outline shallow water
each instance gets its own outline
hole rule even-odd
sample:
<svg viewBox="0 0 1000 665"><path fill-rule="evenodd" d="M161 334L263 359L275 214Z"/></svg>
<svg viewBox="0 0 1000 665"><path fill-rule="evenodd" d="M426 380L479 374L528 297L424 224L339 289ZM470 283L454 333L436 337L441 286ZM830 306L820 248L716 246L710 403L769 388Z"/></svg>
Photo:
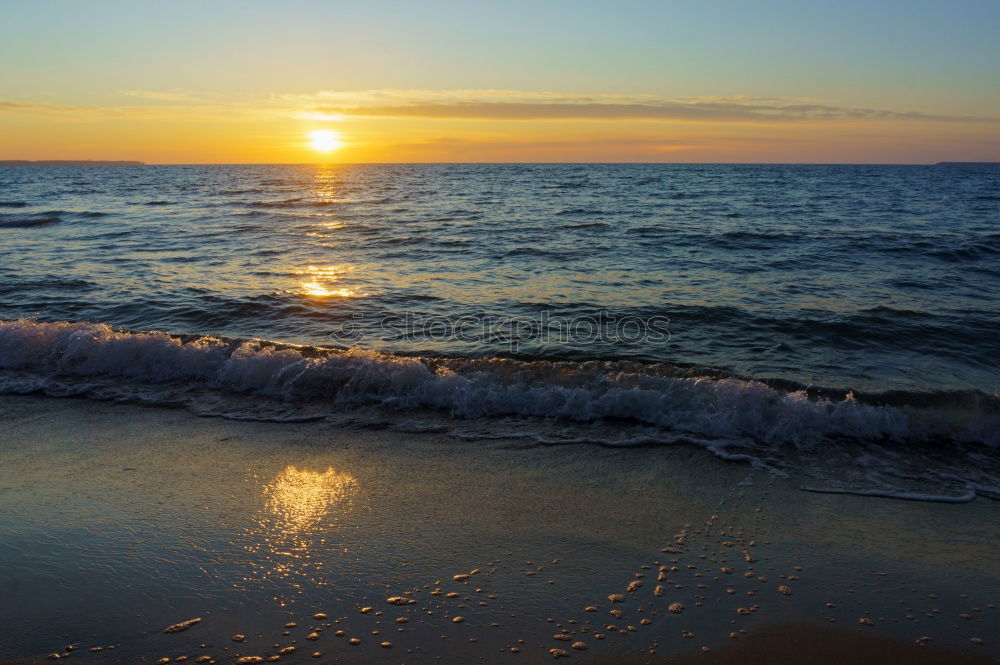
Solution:
<svg viewBox="0 0 1000 665"><path fill-rule="evenodd" d="M809 484L817 488L954 500L997 495L1000 368L1000 232L1000 169L913 166L608 165L340 165L332 166L194 166L2 168L0 177L0 316L9 320L0 331L0 391L75 394L190 405L196 412L265 419L328 417L365 408L436 410L464 418L472 431L481 417L533 418L531 434L542 440L630 443L684 439L780 471L809 469L841 481ZM158 329L182 337L121 335L107 326L135 331ZM18 319L88 321L95 325L49 326ZM572 425L553 435L548 416ZM279 346L244 343L249 337L277 341ZM590 430L613 418L613 432Z"/></svg>

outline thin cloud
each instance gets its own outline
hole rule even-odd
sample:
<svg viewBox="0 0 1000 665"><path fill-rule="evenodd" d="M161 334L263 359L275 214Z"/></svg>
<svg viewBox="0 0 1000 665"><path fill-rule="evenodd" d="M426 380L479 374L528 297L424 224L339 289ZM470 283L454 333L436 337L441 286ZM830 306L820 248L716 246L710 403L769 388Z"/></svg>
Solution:
<svg viewBox="0 0 1000 665"><path fill-rule="evenodd" d="M187 103L205 101L205 96L186 90L169 90L165 91L134 89L120 90L118 93L124 96L160 102L170 102Z"/></svg>
<svg viewBox="0 0 1000 665"><path fill-rule="evenodd" d="M0 100L0 111L10 111L14 112L23 111L44 111L67 112L72 112L97 109L95 107L51 104L27 101L20 101Z"/></svg>
<svg viewBox="0 0 1000 665"><path fill-rule="evenodd" d="M403 118L529 121L561 120L624 121L660 121L714 123L785 123L815 121L911 121L965 123L998 123L1000 118L839 106L810 99L733 96L668 99L653 95L597 94L504 90L414 90L382 89L357 91L322 91L307 95L273 95L264 99L247 99L224 101L214 96L185 91L122 90L119 94L154 103L98 106L67 105L18 100L0 100L0 113L44 113L82 120L110 117L175 117L179 114L202 117L292 116L302 119L331 121L355 118Z"/></svg>
<svg viewBox="0 0 1000 665"><path fill-rule="evenodd" d="M104 119L173 119L182 114L192 118L202 118L207 119L258 116L267 111L253 104L240 104L180 103L141 104L133 105L83 105L57 104L29 101L0 100L0 113L27 114L35 115L42 114L63 120L88 122Z"/></svg>
<svg viewBox="0 0 1000 665"><path fill-rule="evenodd" d="M735 98L716 98L685 100L656 100L648 98L585 96L568 97L552 94L546 98L524 101L525 93L520 93L521 100L497 100L493 93L486 99L427 101L423 98L395 104L371 104L372 97L366 93L364 102L334 106L326 105L312 107L311 112L327 115L402 118L510 120L642 120L709 122L787 122L809 120L888 120L966 122L997 122L995 118L847 107L787 100Z"/></svg>

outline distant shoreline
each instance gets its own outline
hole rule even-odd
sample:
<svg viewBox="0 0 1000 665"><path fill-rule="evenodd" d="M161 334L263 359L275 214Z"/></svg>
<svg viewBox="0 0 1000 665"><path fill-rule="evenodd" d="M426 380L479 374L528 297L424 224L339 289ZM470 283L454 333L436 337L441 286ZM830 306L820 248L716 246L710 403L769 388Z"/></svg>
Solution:
<svg viewBox="0 0 1000 665"><path fill-rule="evenodd" d="M1000 166L1000 162L992 161L984 161L962 162L947 161L945 162L939 162L934 165L937 166Z"/></svg>
<svg viewBox="0 0 1000 665"><path fill-rule="evenodd" d="M572 164L595 165L620 165L625 164L648 165L701 166L912 166L924 167L931 166L964 167L1000 167L1000 161L961 162L957 161L898 163L859 163L837 162L822 163L812 162L264 162L242 163L211 162L195 163L183 162L169 163L133 161L84 160L0 160L0 167L33 166L193 166L301 166L334 165L341 166L376 165L559 165Z"/></svg>
<svg viewBox="0 0 1000 665"><path fill-rule="evenodd" d="M117 161L95 160L39 160L35 161L29 160L0 160L0 166L122 166L145 165L145 162L137 161Z"/></svg>

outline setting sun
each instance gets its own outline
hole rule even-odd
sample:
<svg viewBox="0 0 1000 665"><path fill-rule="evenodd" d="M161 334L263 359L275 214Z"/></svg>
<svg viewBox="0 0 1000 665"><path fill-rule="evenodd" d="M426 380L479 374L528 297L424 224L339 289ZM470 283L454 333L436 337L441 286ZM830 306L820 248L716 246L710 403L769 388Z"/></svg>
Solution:
<svg viewBox="0 0 1000 665"><path fill-rule="evenodd" d="M340 148L343 144L338 133L330 130L317 130L309 133L309 137L310 147L314 150L320 152L329 152Z"/></svg>

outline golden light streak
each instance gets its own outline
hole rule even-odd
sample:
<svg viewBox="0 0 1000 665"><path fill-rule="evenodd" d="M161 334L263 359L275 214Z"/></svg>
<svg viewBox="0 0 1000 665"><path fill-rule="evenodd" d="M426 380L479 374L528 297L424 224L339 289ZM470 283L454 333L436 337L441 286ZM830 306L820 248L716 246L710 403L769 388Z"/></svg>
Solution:
<svg viewBox="0 0 1000 665"><path fill-rule="evenodd" d="M310 265L305 270L301 270L296 273L309 279L300 283L300 292L304 295L321 298L332 297L352 297L358 294L352 289L336 285L341 276L351 271L348 267L336 265L330 266L318 266Z"/></svg>

